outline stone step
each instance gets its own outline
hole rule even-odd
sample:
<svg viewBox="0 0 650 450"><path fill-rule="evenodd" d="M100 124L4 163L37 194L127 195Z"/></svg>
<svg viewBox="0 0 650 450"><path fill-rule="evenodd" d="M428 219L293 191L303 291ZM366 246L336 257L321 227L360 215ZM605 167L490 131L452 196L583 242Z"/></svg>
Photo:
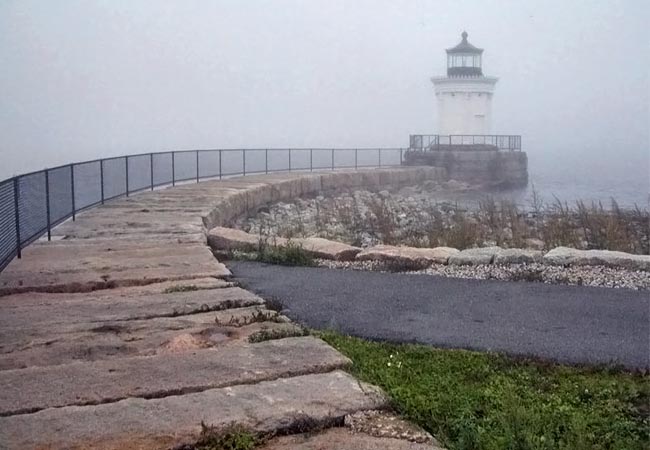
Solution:
<svg viewBox="0 0 650 450"><path fill-rule="evenodd" d="M199 437L202 422L210 426L223 427L234 422L260 432L288 429L303 424L324 424L339 420L346 415L357 411L383 408L387 406L387 398L376 388L358 381L345 372L335 371L322 374L313 374L252 384L213 389L190 394L153 399L131 398L112 403L90 406L74 406L48 409L33 413L0 418L0 440L6 449L26 450L39 448L56 449L168 449L177 445L192 443Z"/></svg>
<svg viewBox="0 0 650 450"><path fill-rule="evenodd" d="M231 275L230 271L215 259L208 247L204 245L186 245L182 244L154 246L145 242L133 243L127 249L97 248L90 246L41 245L28 247L24 250L22 259L13 261L0 274L0 295L32 291L49 292L81 292L114 287L139 285L172 280L213 277L226 277Z"/></svg>
<svg viewBox="0 0 650 450"><path fill-rule="evenodd" d="M251 335L264 330L294 334L300 329L294 324L271 321L259 321L260 317L255 318L256 312L262 308L258 306L176 317L63 325L57 328L40 327L0 331L0 370L20 369L32 366L49 366L84 361L111 360L135 356L149 356L166 353L174 353L212 347L219 348L247 341ZM273 312L267 310L264 316L270 316Z"/></svg>
<svg viewBox="0 0 650 450"><path fill-rule="evenodd" d="M44 327L50 330L60 324L128 320L139 320L160 317L173 317L190 314L263 304L263 299L239 287L226 287L215 289L200 289L201 282L196 283L184 279L182 283L166 283L168 289L180 291L166 293L165 291L144 293L136 288L124 288L95 291L84 293L30 293L16 294L0 298L0 305L2 312L0 316L0 335L14 328L37 328Z"/></svg>
<svg viewBox="0 0 650 450"><path fill-rule="evenodd" d="M249 384L267 380L313 373L320 373L342 368L350 363L348 359L319 339L312 337L302 337L268 341L257 344L243 344L218 350L207 349L178 354L170 354L147 357L126 358L88 363L78 363L4 371L0 372L0 416L4 416L27 413L55 407L109 403L130 397L157 398L240 384Z"/></svg>

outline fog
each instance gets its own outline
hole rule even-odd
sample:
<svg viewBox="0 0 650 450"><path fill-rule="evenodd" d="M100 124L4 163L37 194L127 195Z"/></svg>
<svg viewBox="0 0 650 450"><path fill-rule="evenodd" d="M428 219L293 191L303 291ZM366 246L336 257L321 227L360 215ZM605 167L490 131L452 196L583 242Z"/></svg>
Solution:
<svg viewBox="0 0 650 450"><path fill-rule="evenodd" d="M628 177L647 189L649 149L649 42L650 4L647 0L631 1L407 1L385 0L264 1L62 0L55 1L3 0L0 6L0 178L69 162L130 153L194 148L305 147L407 147L409 133L435 133L435 101L430 76L445 74L446 64L444 49L458 43L462 30L468 30L470 42L485 49L483 73L500 77L494 100L494 133L522 134L524 150L529 153L532 174L541 167L562 168L570 178L573 166L589 167L585 177L615 171L617 178Z"/></svg>

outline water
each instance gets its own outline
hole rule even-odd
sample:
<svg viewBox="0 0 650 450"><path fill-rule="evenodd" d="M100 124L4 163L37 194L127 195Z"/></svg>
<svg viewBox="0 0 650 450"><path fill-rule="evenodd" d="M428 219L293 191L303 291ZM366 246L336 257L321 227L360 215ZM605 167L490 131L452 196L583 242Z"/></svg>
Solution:
<svg viewBox="0 0 650 450"><path fill-rule="evenodd" d="M576 201L581 200L589 204L593 202L602 202L603 206L609 207L613 198L621 207L630 208L650 208L650 177L647 156L639 152L635 155L608 155L603 158L604 152L593 152L598 157L592 157L568 153L553 156L529 152L529 184L524 188L496 191L471 192L448 196L443 199L454 201L470 206L475 205L478 201L488 196L498 199L508 199L523 207L530 207L534 190L544 203L552 203L558 199L572 206Z"/></svg>
<svg viewBox="0 0 650 450"><path fill-rule="evenodd" d="M610 204L612 198L616 200L621 206L632 207L636 204L640 207L649 207L650 178L647 157L629 158L622 156L618 159L613 154L611 158L604 159L596 158L567 158L561 162L529 157L529 185L525 192L530 196L533 185L542 198L551 201L556 197L564 201L573 202L580 199L588 202L599 201L606 205Z"/></svg>

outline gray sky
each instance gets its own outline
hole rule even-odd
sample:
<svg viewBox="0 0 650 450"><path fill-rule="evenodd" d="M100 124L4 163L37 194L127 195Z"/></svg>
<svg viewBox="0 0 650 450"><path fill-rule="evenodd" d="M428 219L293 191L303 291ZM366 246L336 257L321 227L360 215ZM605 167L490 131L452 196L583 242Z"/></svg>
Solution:
<svg viewBox="0 0 650 450"><path fill-rule="evenodd" d="M533 159L579 158L588 155L603 161L624 159L648 169L650 4L647 0L442 1L352 0L193 1L139 0L1 0L0 9L0 180L13 174L69 162L119 154L189 148L291 147L406 147L409 133L435 133L434 96L429 77L445 73L445 48L457 44L461 30L467 29L471 43L485 49L484 73L500 77L494 101L494 132L523 134L524 146Z"/></svg>

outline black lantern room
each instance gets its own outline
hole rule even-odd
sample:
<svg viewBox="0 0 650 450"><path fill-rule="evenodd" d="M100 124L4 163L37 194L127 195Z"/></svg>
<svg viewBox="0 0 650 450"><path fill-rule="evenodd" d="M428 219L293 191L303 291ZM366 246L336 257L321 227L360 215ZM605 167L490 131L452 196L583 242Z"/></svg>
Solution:
<svg viewBox="0 0 650 450"><path fill-rule="evenodd" d="M467 39L468 33L463 30L462 37L462 41L454 47L446 50L447 54L447 73L448 77L465 77L482 76L482 57L483 49L478 48L469 43Z"/></svg>

